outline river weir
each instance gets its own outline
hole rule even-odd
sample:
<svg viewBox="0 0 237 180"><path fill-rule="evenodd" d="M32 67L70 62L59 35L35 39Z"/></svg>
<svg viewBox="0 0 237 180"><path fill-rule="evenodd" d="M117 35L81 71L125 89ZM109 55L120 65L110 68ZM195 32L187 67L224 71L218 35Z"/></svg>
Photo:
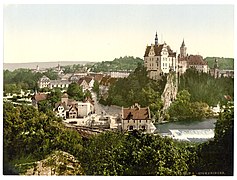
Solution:
<svg viewBox="0 0 237 180"><path fill-rule="evenodd" d="M162 124L157 124L155 133L161 134L163 136L167 136L180 141L195 142L204 142L214 138L214 134L215 124L217 120L218 119L205 119L207 120L191 121L193 120L186 121L182 121L170 122Z"/></svg>

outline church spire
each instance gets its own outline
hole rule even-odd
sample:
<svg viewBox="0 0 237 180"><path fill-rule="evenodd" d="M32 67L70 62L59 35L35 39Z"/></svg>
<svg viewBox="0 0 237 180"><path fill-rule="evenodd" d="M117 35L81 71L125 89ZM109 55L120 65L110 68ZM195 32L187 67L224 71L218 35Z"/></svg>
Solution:
<svg viewBox="0 0 237 180"><path fill-rule="evenodd" d="M156 30L155 41L155 45L158 45L158 39L157 32Z"/></svg>
<svg viewBox="0 0 237 180"><path fill-rule="evenodd" d="M184 39L183 37L183 41L181 47L185 47Z"/></svg>

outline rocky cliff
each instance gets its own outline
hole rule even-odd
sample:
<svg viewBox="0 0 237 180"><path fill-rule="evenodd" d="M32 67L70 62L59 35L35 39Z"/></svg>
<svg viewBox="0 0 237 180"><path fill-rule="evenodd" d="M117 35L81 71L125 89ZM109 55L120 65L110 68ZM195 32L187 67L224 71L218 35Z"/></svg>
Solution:
<svg viewBox="0 0 237 180"><path fill-rule="evenodd" d="M177 73L175 72L170 72L167 76L167 82L165 86L164 90L161 96L162 102L163 100L163 105L162 114L164 114L167 109L168 109L172 102L173 101L177 98L176 97L178 90L178 84ZM160 119L163 120L163 117Z"/></svg>

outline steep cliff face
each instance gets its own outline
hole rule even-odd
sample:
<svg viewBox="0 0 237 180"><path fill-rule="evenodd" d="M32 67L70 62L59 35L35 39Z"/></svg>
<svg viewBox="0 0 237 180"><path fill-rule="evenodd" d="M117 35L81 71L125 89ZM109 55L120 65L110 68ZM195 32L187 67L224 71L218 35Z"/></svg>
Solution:
<svg viewBox="0 0 237 180"><path fill-rule="evenodd" d="M177 98L176 97L178 90L178 85L177 74L174 72L170 72L167 77L167 82L165 86L164 90L161 96L161 98L163 102L163 112L168 109L172 102L173 101Z"/></svg>

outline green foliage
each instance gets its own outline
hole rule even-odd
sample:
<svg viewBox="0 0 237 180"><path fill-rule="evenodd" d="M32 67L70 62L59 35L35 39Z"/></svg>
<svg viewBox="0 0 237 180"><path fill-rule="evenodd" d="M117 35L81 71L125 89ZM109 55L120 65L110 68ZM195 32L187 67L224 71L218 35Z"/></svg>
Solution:
<svg viewBox="0 0 237 180"><path fill-rule="evenodd" d="M143 107L150 106L152 112L152 116L159 117L159 111L162 107L162 103L161 100L160 95L163 91L165 84L165 78L159 81L155 81L148 78L146 68L145 68L141 65L140 65L135 69L136 70L127 77L129 78L118 79L114 84L110 86L108 93L109 93L108 97L106 101L108 105L114 104L115 105L121 106L128 107L134 104L134 103L138 103Z"/></svg>
<svg viewBox="0 0 237 180"><path fill-rule="evenodd" d="M53 70L54 69L48 69L47 71L42 74L44 75L50 79L50 80L54 80L58 79L58 73Z"/></svg>
<svg viewBox="0 0 237 180"><path fill-rule="evenodd" d="M234 59L232 58L225 58L221 57L223 58L217 57L207 57L204 59L207 63L208 61L208 66L211 68L213 68L215 63L215 59L219 60L218 61L219 69L223 70L224 69L234 70Z"/></svg>
<svg viewBox="0 0 237 180"><path fill-rule="evenodd" d="M214 140L204 143L199 145L196 151L198 157L195 164L190 164L193 166L190 166L190 170L196 172L198 175L198 172L215 172L220 174L221 175L233 175L233 162L234 158L233 154L234 150L234 139L233 135L234 131L234 111L233 104L229 104L225 109L224 107L224 112L220 114L219 118L217 121L215 128L215 135Z"/></svg>
<svg viewBox="0 0 237 180"><path fill-rule="evenodd" d="M92 137L86 144L82 156L81 154L82 160L81 161L85 171L87 175L183 175L187 174L188 170L188 164L186 163L189 159L189 154L187 153L185 148L181 148L177 147L171 139L167 138L163 138L159 136L155 136L150 134L143 134L137 131L133 131L125 134L110 132L103 133L97 136Z"/></svg>
<svg viewBox="0 0 237 180"><path fill-rule="evenodd" d="M85 71L85 67L83 65L77 64L72 64L74 65L70 65L62 66L63 71L65 74L70 73L74 73L78 71L81 71L79 72L84 71Z"/></svg>
<svg viewBox="0 0 237 180"><path fill-rule="evenodd" d="M68 88L67 91L68 96L69 94L69 98L71 98L75 100L79 101L83 100L84 96L82 89L77 83L71 83Z"/></svg>
<svg viewBox="0 0 237 180"><path fill-rule="evenodd" d="M8 70L4 70L3 73L4 86L3 88L5 93L13 93L21 91L19 90L21 89L25 90L32 89L37 89L37 82L43 75L40 73L34 73L30 71L32 70L26 69L17 69L12 72Z"/></svg>
<svg viewBox="0 0 237 180"><path fill-rule="evenodd" d="M96 72L103 72L120 71L134 71L138 64L143 64L143 60L137 57L138 58L134 58L133 56L124 56L126 57L121 57L118 59L116 58L112 61L104 61L96 63L91 67L91 71Z"/></svg>
<svg viewBox="0 0 237 180"><path fill-rule="evenodd" d="M94 92L98 95L96 96L99 97L99 83L96 79L94 82L94 84L92 88L93 92Z"/></svg>
<svg viewBox="0 0 237 180"><path fill-rule="evenodd" d="M225 95L230 95L233 99L234 95L234 79L232 78L225 78L223 77L216 79L210 75L206 73L199 73L193 69L188 69L180 78L179 91L186 90L190 93L191 97L190 98L191 102L196 102L196 101L200 102L204 102L208 104L210 106L216 106L220 101L221 103L225 101L224 96Z"/></svg>
<svg viewBox="0 0 237 180"><path fill-rule="evenodd" d="M47 111L47 113L39 112L35 108L31 106L27 106L23 105L14 107L13 103L4 103L3 108L3 139L4 159L6 163L4 167L4 171L9 172L14 165L13 162L19 160L28 162L34 159L41 159L54 150L59 150L66 151L76 156L82 148L82 140L80 135L76 131L65 128L63 124L61 124L61 119L56 117L52 111ZM31 158L27 160L28 156L32 157Z"/></svg>
<svg viewBox="0 0 237 180"><path fill-rule="evenodd" d="M92 99L92 95L90 91L88 90L87 89L84 93L84 99L90 98L91 99Z"/></svg>
<svg viewBox="0 0 237 180"><path fill-rule="evenodd" d="M171 105L168 110L169 115L173 118L172 119L184 120L193 119L201 119L208 116L209 114L209 107L206 103L198 102L192 102L190 101L191 97L190 93L186 90L183 90L178 92L176 99Z"/></svg>

